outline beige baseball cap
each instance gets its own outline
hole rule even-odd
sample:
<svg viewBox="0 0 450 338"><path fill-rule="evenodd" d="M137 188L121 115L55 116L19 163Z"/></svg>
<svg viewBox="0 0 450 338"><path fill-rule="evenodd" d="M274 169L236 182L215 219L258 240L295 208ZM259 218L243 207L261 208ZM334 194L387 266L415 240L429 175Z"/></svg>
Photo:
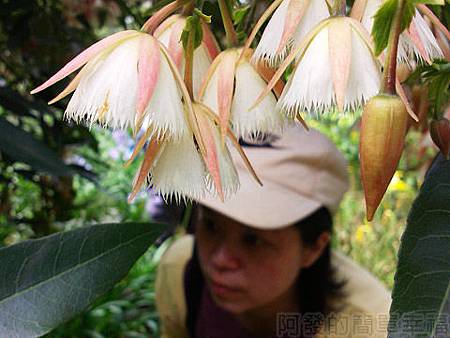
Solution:
<svg viewBox="0 0 450 338"><path fill-rule="evenodd" d="M201 204L249 226L261 229L278 229L292 224L308 216L319 208L324 206L334 215L344 194L348 188L347 162L331 141L317 130L311 129L307 131L301 126L297 124L287 129L281 137L274 137L269 144L243 146L244 150L263 184L263 187L257 183L247 170L242 160L234 150L232 154L240 180L240 187L237 193L231 196L223 202L216 197L207 197L197 201Z"/></svg>

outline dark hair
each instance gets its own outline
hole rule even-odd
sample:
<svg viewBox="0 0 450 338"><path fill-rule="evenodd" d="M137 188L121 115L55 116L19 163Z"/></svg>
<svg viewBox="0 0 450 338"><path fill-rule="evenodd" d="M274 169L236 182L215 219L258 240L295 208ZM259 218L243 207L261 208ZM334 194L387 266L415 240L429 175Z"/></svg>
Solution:
<svg viewBox="0 0 450 338"><path fill-rule="evenodd" d="M335 274L335 270L331 263L331 253L330 244L327 244L321 255L314 264L307 268L301 270L298 280L299 303L301 306L302 313L318 313L324 318L332 311L339 310L337 305L341 299L345 296L343 289L345 281L338 281ZM304 245L314 245L323 232L327 232L332 233L333 224L332 217L327 208L321 207L309 216L299 221L294 225L299 231Z"/></svg>

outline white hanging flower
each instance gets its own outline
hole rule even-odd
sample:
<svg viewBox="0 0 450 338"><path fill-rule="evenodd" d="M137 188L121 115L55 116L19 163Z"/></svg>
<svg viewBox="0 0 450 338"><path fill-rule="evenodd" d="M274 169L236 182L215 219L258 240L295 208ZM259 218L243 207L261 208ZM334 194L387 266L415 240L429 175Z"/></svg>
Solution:
<svg viewBox="0 0 450 338"><path fill-rule="evenodd" d="M155 32L154 35L168 50L169 54L172 58L177 66L181 74L184 74L185 61L182 43L181 42L181 35L186 23L186 18L180 15L173 15L164 21ZM204 76L211 63L219 53L219 48L214 36L210 30L208 25L203 23L202 28L203 33L202 42L199 47L195 49L193 61L193 79L194 95L197 96L200 87Z"/></svg>
<svg viewBox="0 0 450 338"><path fill-rule="evenodd" d="M251 64L249 60L251 53L250 49L240 58L241 49L228 49L220 54L212 64L200 92L200 100L219 116L222 136L224 135L230 122L234 133L239 137L251 138L266 133L280 133L286 123L286 118L276 110L276 93L281 94L281 87L276 87L274 92L270 92L258 105L251 107L257 96L266 86L271 75L269 70L260 65Z"/></svg>
<svg viewBox="0 0 450 338"><path fill-rule="evenodd" d="M183 111L183 92L180 88L184 85L166 50L153 36L146 33L134 31L124 31L112 35L96 43L81 53L47 81L31 92L36 93L46 88L82 67L82 69L63 92L49 103L54 103L74 91L65 113L65 117L80 122L85 122L90 125L96 123L113 128L123 128L132 127L137 132L145 119L155 135L177 139L187 135L188 130Z"/></svg>
<svg viewBox="0 0 450 338"><path fill-rule="evenodd" d="M147 182L150 187L166 199L174 198L178 202L182 199L201 199L207 193L217 195L223 200L237 191L239 184L239 179L228 148L228 144L222 144L218 127L215 123L215 115L205 106L198 103L193 103L193 110L199 133L194 139L192 135L175 141L155 140L150 140L142 163L133 183L133 189L129 201L134 198L143 184ZM237 141L232 134L228 132L228 137L232 142L246 162L251 173L257 178ZM143 146L143 142L138 142L138 148L133 154L132 160L135 155ZM203 151L195 143L204 145Z"/></svg>
<svg viewBox="0 0 450 338"><path fill-rule="evenodd" d="M263 33L260 41L254 53L253 62L264 60L271 66L275 66L281 62L287 54L290 48L298 45L312 28L321 21L330 16L326 0L283 0L269 21ZM264 19L270 12L261 17Z"/></svg>
<svg viewBox="0 0 450 338"><path fill-rule="evenodd" d="M401 62L409 64L415 61L425 61L430 64L432 63L432 59L443 58L443 53L437 41L427 23L418 11L416 10L415 14L409 27L406 31L401 34L399 39L398 58Z"/></svg>
<svg viewBox="0 0 450 338"><path fill-rule="evenodd" d="M408 28L400 34L399 41L397 59L400 62L413 66L415 62L426 62L431 64L433 59L443 57L443 53L432 32L429 26L416 8L415 14ZM357 0L353 6L351 16L361 22L368 32L372 31L373 24L375 15L382 4L384 0Z"/></svg>
<svg viewBox="0 0 450 338"><path fill-rule="evenodd" d="M178 202L183 198L189 198L198 199L204 196L206 191L206 179L207 171L201 157L196 148L192 137L186 137L177 141L169 142L161 149L161 153L159 157L155 162L150 172L148 180L152 189L157 192L166 199L174 198Z"/></svg>
<svg viewBox="0 0 450 338"><path fill-rule="evenodd" d="M354 111L379 91L381 78L380 66L373 54L371 42L364 29L358 21L347 17L332 17L321 22L305 39L299 47L292 51L277 71L267 88L260 96L257 103L270 91L291 62L296 59L295 67L278 102L278 107L289 116L293 117L303 111L319 113L329 111L335 106L341 111Z"/></svg>

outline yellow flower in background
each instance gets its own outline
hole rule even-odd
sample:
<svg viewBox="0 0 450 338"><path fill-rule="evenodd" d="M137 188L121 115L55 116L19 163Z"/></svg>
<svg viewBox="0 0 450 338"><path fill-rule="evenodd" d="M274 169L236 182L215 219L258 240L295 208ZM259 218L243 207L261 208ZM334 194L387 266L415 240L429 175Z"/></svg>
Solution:
<svg viewBox="0 0 450 338"><path fill-rule="evenodd" d="M403 172L401 171L396 171L388 188L388 190L393 191L406 191L410 189L410 187L406 184L404 180L402 180L403 176Z"/></svg>
<svg viewBox="0 0 450 338"><path fill-rule="evenodd" d="M358 243L362 243L364 240L367 234L372 232L372 228L370 224L366 223L367 224L362 224L358 226L355 232L355 239Z"/></svg>

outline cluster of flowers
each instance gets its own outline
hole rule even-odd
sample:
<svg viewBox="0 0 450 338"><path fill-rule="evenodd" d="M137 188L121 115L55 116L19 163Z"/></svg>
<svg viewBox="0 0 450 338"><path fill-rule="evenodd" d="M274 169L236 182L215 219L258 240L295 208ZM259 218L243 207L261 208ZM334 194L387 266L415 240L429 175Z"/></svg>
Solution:
<svg viewBox="0 0 450 338"><path fill-rule="evenodd" d="M146 146L143 162L135 178L130 200L145 183L166 197L201 198L207 192L217 194L222 200L238 189L239 181L228 147L233 146L240 154L251 174L259 181L237 140L267 133L280 133L286 125L296 118L301 119L300 112L317 113L333 110L352 111L359 108L380 90L381 66L374 55L370 33L374 14L383 0L356 0L350 17L330 15L327 0L276 0L261 17L244 47L228 49L220 52L214 37L207 25L203 24L203 41L195 51L193 62L193 81L194 95L189 95L182 77L185 65L185 56L180 39L187 20L183 15L170 15L185 2L178 0L159 11L138 31L129 30L116 33L96 43L77 56L47 81L31 92L37 93L81 68L69 85L50 104L74 92L65 113L65 118L91 125L95 123L115 129L132 129L134 134L144 129L144 134L138 141L129 162ZM442 56L442 51L421 14L417 11L410 27L402 34L399 61L410 65ZM261 25L270 18L255 52L249 48ZM281 79L286 68L293 63L293 71L285 86Z"/></svg>

